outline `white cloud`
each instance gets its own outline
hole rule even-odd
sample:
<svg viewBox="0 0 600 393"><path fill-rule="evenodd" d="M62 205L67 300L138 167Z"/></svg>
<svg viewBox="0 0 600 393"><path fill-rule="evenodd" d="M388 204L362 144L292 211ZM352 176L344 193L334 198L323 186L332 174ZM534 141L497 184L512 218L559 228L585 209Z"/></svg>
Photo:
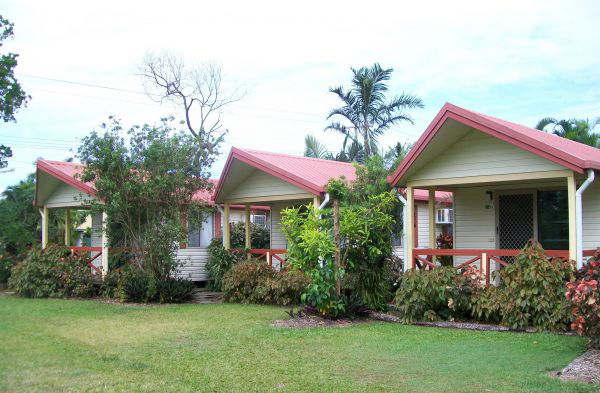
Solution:
<svg viewBox="0 0 600 393"><path fill-rule="evenodd" d="M3 14L16 23L15 39L5 47L20 54L19 73L141 90L140 80L135 75L135 66L146 51L167 49L182 54L190 63L206 60L217 60L231 79L250 88L244 101L230 108L224 120L230 131L225 148L233 145L300 154L305 133L314 133L334 148L341 138L321 132L325 124L324 116L339 103L327 91L329 87L349 82L349 66L368 65L376 61L396 70L390 85L393 92L404 90L423 96L427 109L414 112L415 126L400 124L381 140L384 144L416 139L445 101L451 101L529 124L554 109L547 100L557 78L578 83L571 95L558 97L559 116L591 116L598 111L599 80L594 76L600 66L600 29L596 28L600 5L597 1L570 2L550 1L508 1L497 3L476 1L403 3L399 2L377 3L340 1L322 2L196 2L176 1L30 2L14 1L4 5ZM0 124L0 135L64 139L72 139L83 136L112 113L130 123L156 120L162 114L175 112L173 108L157 106L142 95L85 88L21 77L22 82L34 98L29 107L19 112L17 124ZM66 151L15 148L15 173L0 175L0 189L22 178L30 168L25 164L40 156L63 159ZM512 91L511 96L503 96L505 87L518 85L538 87L540 92ZM526 100L529 113L523 113Z"/></svg>

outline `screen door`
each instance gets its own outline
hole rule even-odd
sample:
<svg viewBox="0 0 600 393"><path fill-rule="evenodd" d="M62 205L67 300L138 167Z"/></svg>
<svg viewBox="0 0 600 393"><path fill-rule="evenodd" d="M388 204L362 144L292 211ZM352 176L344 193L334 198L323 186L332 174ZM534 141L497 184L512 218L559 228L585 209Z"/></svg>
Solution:
<svg viewBox="0 0 600 393"><path fill-rule="evenodd" d="M523 192L521 193L505 193L498 195L498 245L500 249L520 249L524 247L529 240L535 237L534 227L535 229L534 193L530 192Z"/></svg>

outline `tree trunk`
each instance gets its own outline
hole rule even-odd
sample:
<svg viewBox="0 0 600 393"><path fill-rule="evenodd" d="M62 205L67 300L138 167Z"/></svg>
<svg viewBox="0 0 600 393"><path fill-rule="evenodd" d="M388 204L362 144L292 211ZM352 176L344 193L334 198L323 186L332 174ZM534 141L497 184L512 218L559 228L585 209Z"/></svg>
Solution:
<svg viewBox="0 0 600 393"><path fill-rule="evenodd" d="M339 272L341 267L341 250L340 227L340 199L333 199L333 216L334 224L333 228L334 236L335 250L334 259L336 279L336 293L338 297L341 295L341 280L339 276Z"/></svg>

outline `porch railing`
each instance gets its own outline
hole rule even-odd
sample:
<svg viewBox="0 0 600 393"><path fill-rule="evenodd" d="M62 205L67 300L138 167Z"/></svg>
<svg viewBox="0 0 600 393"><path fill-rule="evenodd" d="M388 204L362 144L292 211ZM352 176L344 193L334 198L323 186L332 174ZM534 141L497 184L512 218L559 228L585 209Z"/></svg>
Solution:
<svg viewBox="0 0 600 393"><path fill-rule="evenodd" d="M279 266L282 268L285 262L283 255L287 254L287 249L250 249L247 251L243 249L232 249L232 251L242 254L246 252L257 259L264 259L269 265L273 266L274 260L279 262Z"/></svg>
<svg viewBox="0 0 600 393"><path fill-rule="evenodd" d="M93 263L100 259L103 253L103 247L79 246L64 246L69 249L70 249L73 254L81 256L87 254L88 254L89 258L85 263L97 273L102 273L102 270ZM112 247L107 249L110 255L121 255L125 256L126 264L129 263L135 262L137 257L136 252L140 249L128 247ZM114 270L121 270L118 268Z"/></svg>
<svg viewBox="0 0 600 393"><path fill-rule="evenodd" d="M466 261L453 266L457 269L461 269L474 264L479 265L479 269L485 276L486 285L490 284L490 262L493 261L502 266L506 266L511 263L501 257L514 257L520 254L522 250L518 249L423 249L417 248L413 250L414 263L416 267L422 270L429 269L433 269L437 267L433 257L451 256L454 257L472 257ZM569 259L569 250L545 250L547 257ZM584 257L593 256L596 250L583 250Z"/></svg>

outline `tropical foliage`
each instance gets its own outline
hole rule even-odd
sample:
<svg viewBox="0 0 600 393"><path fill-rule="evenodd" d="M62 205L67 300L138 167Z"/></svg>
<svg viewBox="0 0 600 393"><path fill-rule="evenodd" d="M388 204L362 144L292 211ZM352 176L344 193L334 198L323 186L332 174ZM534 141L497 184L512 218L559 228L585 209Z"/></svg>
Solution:
<svg viewBox="0 0 600 393"><path fill-rule="evenodd" d="M533 328L537 330L563 331L568 329L570 304L565 298L566 285L573 276L573 266L571 262L556 259L549 261L544 251L538 243L533 242L522 250L514 262L499 270L499 286L484 287L484 276L475 267L469 267L460 273L454 266L440 267L430 270L413 270L405 273L395 299L397 305L400 309L406 322L421 320L436 320L471 319L483 322L500 323L515 329Z"/></svg>
<svg viewBox="0 0 600 393"><path fill-rule="evenodd" d="M105 212L109 218L107 233L112 243L119 234L124 234L124 245L140 249L139 267L150 274L157 281L163 281L172 276L178 266L175 256L178 241L186 241L187 228L182 219L184 212L195 215L202 207L193 197L201 190L210 189L211 184L208 180L209 169L215 158L214 150L204 148L193 135L178 130L172 119L164 119L157 125L133 126L125 133L119 120L111 119L110 124L103 124L100 134L95 131L85 138L79 150L79 155L85 168L80 179L85 182L94 182L98 200L89 201L93 213Z"/></svg>
<svg viewBox="0 0 600 393"><path fill-rule="evenodd" d="M67 297L71 296L88 297L96 295L97 291L97 281L86 262L85 258L70 254L70 250L55 246L50 246L45 249L32 248L23 261L17 264L13 269L9 281L9 286L19 295L27 297Z"/></svg>
<svg viewBox="0 0 600 393"><path fill-rule="evenodd" d="M323 315L334 317L344 314L348 309L348 305L359 299L361 303L373 309L384 309L390 299L390 285L394 280L390 279L391 233L395 221L393 213L398 201L382 177L373 169L381 167L381 157L378 165L367 165L357 169L358 179L349 186L343 179L331 180L327 189L334 203L333 217L321 211L312 205L305 207L285 209L282 213L282 229L288 241L288 254L290 262L297 268L310 276L311 282L301 297L306 306L314 307ZM335 212L335 201L340 201L339 214ZM339 219L339 230L335 227Z"/></svg>
<svg viewBox="0 0 600 393"><path fill-rule="evenodd" d="M392 68L384 69L377 63L370 67L364 67L357 69L351 68L353 78L349 90L341 86L330 88L330 92L336 95L344 105L331 111L327 118L333 120L324 130L333 130L344 136L343 151L345 151L348 144L353 142L361 146L364 153L364 159L368 159L378 152L378 138L382 135L392 126L402 121L412 122L412 117L407 113L407 109L422 108L423 104L420 98L408 93L404 93L389 100L385 97L388 90L387 81L391 80Z"/></svg>
<svg viewBox="0 0 600 393"><path fill-rule="evenodd" d="M241 262L233 266L225 275L223 279L223 289L226 301L244 303L273 304L285 306L296 304L300 302L300 295L306 287L308 283L308 279L302 272L295 270L288 270L276 271L263 260L251 260Z"/></svg>
<svg viewBox="0 0 600 393"><path fill-rule="evenodd" d="M588 261L576 274L574 279L567 286L566 298L572 303L571 313L573 320L570 326L572 330L581 335L587 335L590 339L590 346L594 348L600 349L600 287L599 283L600 279L600 252L596 252L595 256Z"/></svg>
<svg viewBox="0 0 600 393"><path fill-rule="evenodd" d="M594 132L595 127L600 123L600 117L593 122L586 119L568 119L559 120L549 117L540 120L536 126L537 129L542 130L548 130L559 136L595 147L600 147L600 135Z"/></svg>

